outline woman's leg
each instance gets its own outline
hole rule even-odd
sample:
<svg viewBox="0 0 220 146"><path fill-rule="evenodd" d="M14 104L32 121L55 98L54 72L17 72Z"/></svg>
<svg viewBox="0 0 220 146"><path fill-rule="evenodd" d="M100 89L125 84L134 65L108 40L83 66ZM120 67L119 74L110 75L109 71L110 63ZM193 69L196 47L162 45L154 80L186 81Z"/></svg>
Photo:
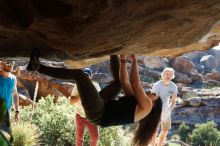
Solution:
<svg viewBox="0 0 220 146"><path fill-rule="evenodd" d="M119 67L120 65L119 60L117 55L111 55L110 58L110 67L113 78L113 81L108 85L102 89L99 93L100 95L104 100L106 102L110 100L111 100L118 95L121 90L121 86L119 78Z"/></svg>
<svg viewBox="0 0 220 146"><path fill-rule="evenodd" d="M27 67L27 70L32 71L37 71L40 73L59 79L72 81L75 80L76 82L79 93L80 94L81 102L85 111L85 113L89 121L95 124L99 124L102 115L104 111L104 102L103 100L97 91L92 82L88 77L82 70L78 69L72 69L57 68L46 66L41 64L38 57L38 50L34 49L31 55L30 61Z"/></svg>

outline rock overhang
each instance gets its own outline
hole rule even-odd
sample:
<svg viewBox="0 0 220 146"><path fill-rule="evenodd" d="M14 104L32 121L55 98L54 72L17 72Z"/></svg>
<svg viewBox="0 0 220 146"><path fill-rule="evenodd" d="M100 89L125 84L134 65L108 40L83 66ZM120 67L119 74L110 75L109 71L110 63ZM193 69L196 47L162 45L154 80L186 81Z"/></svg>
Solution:
<svg viewBox="0 0 220 146"><path fill-rule="evenodd" d="M220 17L220 3L218 0L208 1L202 1L194 0L190 1L184 0L180 2L173 0L169 0L165 2L161 0L152 1L112 0L105 1L101 0L90 1L86 0L77 1L73 0L0 0L0 9L0 57L28 57L31 51L34 47L38 47L42 57L51 60L64 60L66 64L76 66L85 66L90 64L94 64L100 61L107 59L106 55L125 53L134 53L152 56L174 57L189 52L197 50L206 50L219 43L220 38L220 27L219 23Z"/></svg>

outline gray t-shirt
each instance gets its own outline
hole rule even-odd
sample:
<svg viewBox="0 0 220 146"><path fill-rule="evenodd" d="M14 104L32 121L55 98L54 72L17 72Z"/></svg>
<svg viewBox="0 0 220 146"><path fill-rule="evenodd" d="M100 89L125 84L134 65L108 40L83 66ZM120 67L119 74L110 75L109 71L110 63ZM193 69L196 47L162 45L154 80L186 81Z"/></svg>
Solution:
<svg viewBox="0 0 220 146"><path fill-rule="evenodd" d="M176 85L176 84L171 81L169 84L170 85L165 85L161 79L160 81L159 81L155 83L154 84L152 88L151 92L156 93L156 95L160 97L163 103L162 110L161 120L163 121L167 119L168 118L170 118L170 114L171 110L169 106L170 98L172 96L177 96L178 90L177 86Z"/></svg>

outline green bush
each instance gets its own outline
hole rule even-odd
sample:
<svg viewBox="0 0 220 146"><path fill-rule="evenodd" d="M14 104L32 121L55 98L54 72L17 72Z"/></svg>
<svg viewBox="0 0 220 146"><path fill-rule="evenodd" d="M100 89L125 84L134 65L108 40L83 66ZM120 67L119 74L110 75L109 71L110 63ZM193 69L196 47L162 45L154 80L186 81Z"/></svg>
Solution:
<svg viewBox="0 0 220 146"><path fill-rule="evenodd" d="M188 137L191 131L189 126L184 123L182 123L179 128L178 132L181 140L183 140L185 143L187 141L189 137Z"/></svg>
<svg viewBox="0 0 220 146"><path fill-rule="evenodd" d="M6 106L6 104L4 100L0 98L0 126L1 124L2 123L4 119L6 114L6 109L7 111ZM1 130L0 132L0 146L9 146L10 145L7 138L5 136L2 132Z"/></svg>
<svg viewBox="0 0 220 146"><path fill-rule="evenodd" d="M153 77L147 76L148 77L144 76L146 77L141 77L143 82L151 83L155 83L158 79Z"/></svg>
<svg viewBox="0 0 220 146"><path fill-rule="evenodd" d="M6 114L7 109L6 108L6 104L4 100L0 98L0 123L3 121Z"/></svg>
<svg viewBox="0 0 220 146"><path fill-rule="evenodd" d="M40 131L41 138L41 142L45 145L53 146L57 146L74 145L75 143L75 111L74 106L70 105L68 100L64 97L60 97L57 103L53 103L53 99L52 95L42 99L38 101L36 108L33 111L32 107L26 107L21 109L20 116L20 121L28 121L28 122L32 121L32 123L38 126ZM112 146L117 145L122 146L120 145L126 146L130 145L131 141L131 135L125 134L121 126L114 126L116 127L103 128L99 128L99 146ZM85 130L84 142L84 146L89 146L90 140L87 130Z"/></svg>
<svg viewBox="0 0 220 146"><path fill-rule="evenodd" d="M101 128L100 131L100 146L105 146L107 145L111 146L120 145L126 146L127 144L125 143L130 142L131 144L131 138L132 140L131 136L127 135L125 135L123 130L122 130L121 126L113 126L115 127Z"/></svg>
<svg viewBox="0 0 220 146"><path fill-rule="evenodd" d="M39 140L40 135L38 129L39 131L38 126L37 128L34 124L26 123L20 123L18 124L12 124L12 131L14 139L13 144L13 146L35 146L39 145L40 139Z"/></svg>
<svg viewBox="0 0 220 146"><path fill-rule="evenodd" d="M193 133L189 135L189 139L192 145L195 146L219 146L220 144L220 132L217 130L216 125L213 121L209 121L211 122L208 122L204 124L197 124L195 125L195 129L191 132Z"/></svg>
<svg viewBox="0 0 220 146"><path fill-rule="evenodd" d="M193 92L187 92L184 96L183 94L183 98L186 99L191 98L198 97L198 94Z"/></svg>
<svg viewBox="0 0 220 146"><path fill-rule="evenodd" d="M31 121L38 126L41 132L41 142L47 145L53 145L62 146L66 144L71 144L75 143L75 122L74 120L75 114L73 106L69 104L67 99L64 97L60 97L57 103L53 103L53 96L48 96L48 97L40 99L38 102L37 106L33 111L32 107L28 107L24 108L21 112L21 119L24 121Z"/></svg>
<svg viewBox="0 0 220 146"><path fill-rule="evenodd" d="M10 146L10 144L7 139L2 133L1 131L0 134L0 146Z"/></svg>
<svg viewBox="0 0 220 146"><path fill-rule="evenodd" d="M99 146L116 146L114 145L123 146L127 146L131 144L132 136L126 135L125 134L121 127L122 126L113 126L115 127L99 128L99 143L98 141ZM84 141L84 146L89 146L90 142L90 139L87 128L86 130L85 128Z"/></svg>

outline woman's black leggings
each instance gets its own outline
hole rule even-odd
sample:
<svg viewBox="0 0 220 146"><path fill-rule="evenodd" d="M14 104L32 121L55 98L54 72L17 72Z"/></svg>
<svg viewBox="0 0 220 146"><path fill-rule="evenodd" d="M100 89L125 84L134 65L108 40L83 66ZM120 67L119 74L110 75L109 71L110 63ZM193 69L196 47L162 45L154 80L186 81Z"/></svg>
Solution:
<svg viewBox="0 0 220 146"><path fill-rule="evenodd" d="M83 106L88 120L93 123L99 125L101 121L101 118L104 112L104 107L106 103L107 102L111 100L121 91L121 87L119 77L119 61L117 55L111 55L110 60L110 66L112 75L114 80L108 85L104 88L98 93L92 82L84 72L80 69L73 69L55 68L43 65L41 65L38 71L40 73L48 75L52 77L57 78L64 80L76 81L77 87L79 91L81 102Z"/></svg>

